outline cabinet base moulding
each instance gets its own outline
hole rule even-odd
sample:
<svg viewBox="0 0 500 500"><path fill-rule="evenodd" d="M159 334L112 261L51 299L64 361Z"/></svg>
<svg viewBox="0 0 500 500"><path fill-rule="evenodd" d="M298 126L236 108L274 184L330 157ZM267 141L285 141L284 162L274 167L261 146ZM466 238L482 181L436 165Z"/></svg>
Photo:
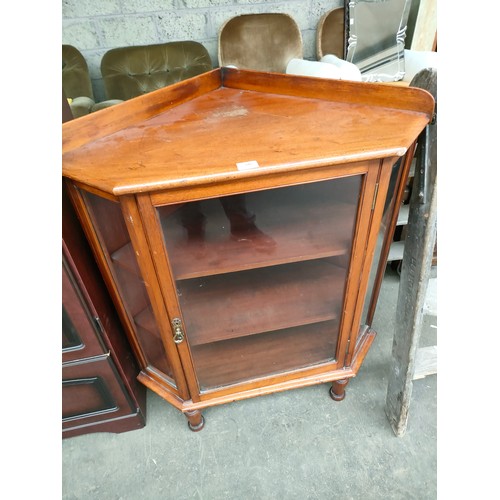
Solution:
<svg viewBox="0 0 500 500"><path fill-rule="evenodd" d="M267 395L288 390L328 383L333 383L328 393L333 400L340 401L345 398L345 388L350 378L355 377L376 336L376 331L365 326L362 330L353 358L353 362L350 367L319 373L272 384L266 379L252 382L255 384L260 383L261 387L249 388L244 384L238 392L233 392L214 397L213 390L206 394L208 400L195 402L191 400L183 401L173 394L165 390L163 385L158 383L145 372L141 372L137 378L140 382L185 414L188 419L190 430L202 430L204 423L200 421L196 424L191 424L192 420L198 418L196 413L211 407L260 396ZM232 388L220 388L228 391ZM199 428L192 427L200 424Z"/></svg>

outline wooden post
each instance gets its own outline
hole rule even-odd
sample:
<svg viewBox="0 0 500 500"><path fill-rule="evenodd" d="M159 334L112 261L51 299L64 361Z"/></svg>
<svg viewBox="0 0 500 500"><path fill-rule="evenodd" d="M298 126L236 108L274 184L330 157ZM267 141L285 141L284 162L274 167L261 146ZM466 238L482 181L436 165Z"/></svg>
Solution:
<svg viewBox="0 0 500 500"><path fill-rule="evenodd" d="M389 377L385 412L397 437L402 436L406 431L412 391L412 383L424 312L423 311L428 283L430 276L436 235L437 215L437 162L436 158L437 140L437 126L435 121L427 127L426 135L420 136L416 154L417 162L415 171L414 184L410 202L409 215L401 272L396 315L396 324L393 342L391 371ZM437 73L435 69L427 68L416 74L410 85L428 90L436 100L437 88Z"/></svg>

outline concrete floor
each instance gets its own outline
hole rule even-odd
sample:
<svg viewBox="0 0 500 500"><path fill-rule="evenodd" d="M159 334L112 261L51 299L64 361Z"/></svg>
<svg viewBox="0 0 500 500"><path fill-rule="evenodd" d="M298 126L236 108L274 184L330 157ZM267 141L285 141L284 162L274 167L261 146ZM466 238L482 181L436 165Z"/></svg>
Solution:
<svg viewBox="0 0 500 500"><path fill-rule="evenodd" d="M384 413L399 279L397 273L388 269L383 284L374 323L378 335L357 377L350 380L344 401L336 403L328 395L329 383L246 400L207 409L203 412L206 420L205 428L197 433L190 432L183 415L152 392L148 393L146 426L142 429L121 434L99 433L65 439L62 444L62 498L68 500L137 500L141 499L270 500L340 499L424 500L437 498L437 374L414 381L407 433L399 438L395 436ZM436 317L431 314L427 316L420 346L436 345Z"/></svg>

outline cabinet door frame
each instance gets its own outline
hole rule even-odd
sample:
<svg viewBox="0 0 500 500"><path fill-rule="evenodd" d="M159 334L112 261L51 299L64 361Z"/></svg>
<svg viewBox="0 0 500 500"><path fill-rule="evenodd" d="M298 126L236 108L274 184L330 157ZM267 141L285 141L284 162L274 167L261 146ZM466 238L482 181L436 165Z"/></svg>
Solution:
<svg viewBox="0 0 500 500"><path fill-rule="evenodd" d="M296 185L316 181L338 179L343 177L359 175L363 176L355 224L355 230L346 282L343 311L350 307L350 312L344 316L339 326L339 334L335 361L324 364L311 366L243 382L202 391L199 386L188 340L175 345L180 358L193 403L208 405L210 401L245 393L249 394L276 383L286 386L302 385L300 381L327 373L326 378L330 380L341 378L340 371L346 366L345 362L348 355L354 348L351 338L356 338L359 328L354 322L361 314L358 302L366 291L367 279L360 283L368 252L373 254L374 239L370 236L377 233L372 228L374 206L383 206L382 197L376 196L382 163L379 158L345 165L333 165L296 173L287 173L280 175L274 175L264 181L250 178L223 186L204 186L194 190L190 189L155 193L143 193L136 195L137 204L150 249L156 249L151 256L157 273L159 286L163 295L170 320L169 327L173 318L179 318L185 324L177 297L175 282L156 209L161 206L222 196ZM380 191L384 192L388 185L382 185ZM188 338L190 332L185 332Z"/></svg>
<svg viewBox="0 0 500 500"><path fill-rule="evenodd" d="M358 335L358 329L361 324L363 308L365 300L369 299L367 296L370 271L374 257L379 226L381 222L391 174L391 168L398 159L398 157L390 157L379 161L379 164L375 186L375 192L371 195L373 200L370 209L371 214L366 214L366 218L368 225L366 236L366 243L362 258L358 260L361 266L359 273L361 279L355 293L355 298L352 303L352 309L349 309L350 305L346 303L346 311L350 311L352 318L348 336L346 342L346 349L344 361L344 366L350 366L358 346L358 340L362 340Z"/></svg>

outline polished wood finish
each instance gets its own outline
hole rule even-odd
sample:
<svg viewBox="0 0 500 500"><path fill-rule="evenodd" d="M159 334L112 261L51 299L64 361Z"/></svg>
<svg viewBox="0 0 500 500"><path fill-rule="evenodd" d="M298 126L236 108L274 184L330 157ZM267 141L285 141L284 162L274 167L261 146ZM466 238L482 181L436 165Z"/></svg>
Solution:
<svg viewBox="0 0 500 500"><path fill-rule="evenodd" d="M361 315L392 166L408 149L433 115L433 98L422 90L222 68L63 125L63 171L73 201L141 367L139 380L184 413L192 430L200 430L204 424L200 411L212 405L324 382L334 382L332 397L343 398L346 380L356 375L376 333L362 323Z"/></svg>
<svg viewBox="0 0 500 500"><path fill-rule="evenodd" d="M332 385L330 389L330 395L333 400L338 401L342 401L345 397L345 389L349 381L349 379L343 379L332 382Z"/></svg>
<svg viewBox="0 0 500 500"><path fill-rule="evenodd" d="M95 122L86 117L64 125L68 131L63 134L64 176L115 195L197 186L201 184L231 182L244 177L264 177L270 173L292 172L296 170L390 156L401 156L428 121L433 111L432 95L411 88L399 89L366 83L361 89L356 82L316 79L226 70L222 87L187 101L181 100L165 112L165 106L152 109L146 119L143 112L126 120L107 115L128 103L101 110ZM192 89L195 78L152 93L156 101L172 102L180 92L178 88ZM87 135L93 139L75 149L73 142L74 135L84 133L82 120L89 123ZM93 131L106 126L105 118L116 123L107 135L96 138ZM259 169L242 171L237 169L237 162L257 161ZM397 125L408 117L408 111L419 111L405 128ZM149 101L142 95L140 104L133 100L133 110ZM225 147L215 147L214 134ZM164 165L168 159L170 168L166 176ZM280 130L279 135L269 134L271 129ZM257 144L258 148L247 146Z"/></svg>
<svg viewBox="0 0 500 500"><path fill-rule="evenodd" d="M205 420L203 416L199 410L190 410L185 412L185 414L188 420L188 425L190 429L194 432L200 431L205 425Z"/></svg>

